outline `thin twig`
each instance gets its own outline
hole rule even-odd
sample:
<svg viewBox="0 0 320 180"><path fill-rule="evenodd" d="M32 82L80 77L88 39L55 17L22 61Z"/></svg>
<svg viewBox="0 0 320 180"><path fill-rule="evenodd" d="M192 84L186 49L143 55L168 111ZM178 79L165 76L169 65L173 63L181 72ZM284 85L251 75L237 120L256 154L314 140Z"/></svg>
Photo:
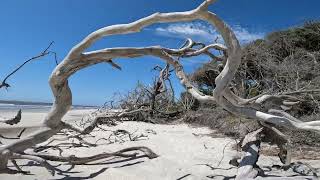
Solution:
<svg viewBox="0 0 320 180"><path fill-rule="evenodd" d="M4 87L5 89L6 87L6 89L10 87L10 85L6 82L8 78L14 74L26 64L31 61L34 60L38 59L49 54L54 54L56 64L58 64L56 57L56 53L51 51L48 51L50 47L51 47L54 42L55 41L52 41L47 48L38 55L35 56L27 60L14 70L6 76L0 85L0 89Z"/></svg>

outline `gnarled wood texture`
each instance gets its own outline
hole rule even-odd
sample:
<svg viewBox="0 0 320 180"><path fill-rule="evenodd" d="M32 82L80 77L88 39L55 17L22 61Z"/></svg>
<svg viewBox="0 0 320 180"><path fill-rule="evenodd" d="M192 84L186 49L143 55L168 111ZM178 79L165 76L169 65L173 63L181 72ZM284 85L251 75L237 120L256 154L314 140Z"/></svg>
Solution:
<svg viewBox="0 0 320 180"><path fill-rule="evenodd" d="M263 106L269 101L277 107L284 105L290 106L297 102L287 96L262 95L251 99L243 99L235 95L230 89L230 83L234 76L240 64L241 58L241 47L233 31L215 14L207 10L209 5L216 1L212 0L206 0L200 6L193 10L184 12L160 13L156 13L128 24L122 24L105 27L91 33L78 44L72 48L68 54L60 64L55 68L50 77L49 82L55 99L52 108L44 120L41 129L28 136L13 143L1 146L0 151L1 168L4 166L12 153L20 152L46 140L62 129L71 127L61 121L62 117L67 113L72 103L72 94L68 84L68 78L78 71L92 65L105 62L119 68L113 61L118 58L134 58L149 55L157 57L174 67L175 72L181 83L192 96L201 101L214 101L230 112L242 116L275 125L313 131L320 132L320 121L304 122L295 119L282 113L274 113L277 109L267 109ZM221 35L224 41L225 45L219 44L212 44L195 50L193 40L188 40L186 44L180 49L171 49L157 46L134 48L109 48L87 52L86 51L90 46L98 40L106 36L134 33L138 32L143 28L156 23L181 22L195 20L203 20L208 22L214 26ZM207 50L211 48L224 51L227 57L222 70L215 80L216 87L213 91L212 96L202 94L188 79L179 60L180 57L188 57L203 54L213 57Z"/></svg>

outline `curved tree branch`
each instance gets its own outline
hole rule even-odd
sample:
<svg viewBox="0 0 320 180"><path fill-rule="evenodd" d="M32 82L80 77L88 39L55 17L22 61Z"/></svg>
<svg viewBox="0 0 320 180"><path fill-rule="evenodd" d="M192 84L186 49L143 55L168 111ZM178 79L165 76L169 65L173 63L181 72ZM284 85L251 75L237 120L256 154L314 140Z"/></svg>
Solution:
<svg viewBox="0 0 320 180"><path fill-rule="evenodd" d="M287 96L277 96L263 95L254 99L249 100L238 97L230 90L231 82L241 63L241 47L233 31L215 14L207 11L208 6L216 1L213 0L206 0L200 6L193 10L184 12L162 13L157 13L127 24L114 25L102 28L90 34L78 44L72 48L68 54L60 64L55 68L50 77L49 82L55 99L52 108L44 120L41 128L37 131L11 144L0 146L0 159L1 164L0 168L8 162L8 151L13 152L21 152L28 148L45 141L53 135L65 128L71 128L61 121L62 117L67 113L72 103L72 94L68 84L68 78L79 70L96 64L105 62L119 68L113 61L117 58L133 58L148 55L154 56L163 60L174 68L175 72L181 83L192 96L201 101L215 101L225 109L234 114L280 126L320 132L320 121L304 122L294 120L282 114L274 115L267 111L269 109L263 107L268 101L278 106L284 105L289 106L295 104L294 98L290 98ZM179 22L193 20L203 20L208 22L215 26L224 40L225 46L215 44L206 46L202 44L192 42L192 40L188 40L182 48L178 49L172 49L156 46L137 48L109 48L89 52L85 52L92 44L103 37L120 34L126 34L138 32L143 28L156 23ZM202 94L189 80L179 61L179 57L191 55L208 54L210 48L226 51L227 57L222 70L215 80L216 87L213 91L212 96ZM200 49L195 49L195 47L200 47Z"/></svg>
<svg viewBox="0 0 320 180"><path fill-rule="evenodd" d="M45 118L40 129L27 136L20 139L10 144L0 146L0 159L4 165L8 162L3 153L8 151L13 152L21 152L28 148L45 141L65 127L61 120L63 116L67 113L72 104L72 94L68 84L68 78L79 70L92 65L104 62L109 62L114 58L98 57L87 58L90 57L83 52L96 41L105 36L119 34L124 34L136 32L149 25L156 23L166 22L189 21L199 19L202 12L206 11L208 5L215 1L207 0L194 10L184 12L168 13L156 13L150 16L143 18L132 23L126 24L109 26L93 32L71 50L61 63L55 68L50 77L49 82L55 100L51 109ZM186 77L180 65L175 65L181 69L177 71L182 81L186 81ZM186 85L188 89L193 88L187 81ZM199 95L196 90L192 89L194 94ZM134 54L129 57L136 57ZM161 55L160 51L156 52Z"/></svg>

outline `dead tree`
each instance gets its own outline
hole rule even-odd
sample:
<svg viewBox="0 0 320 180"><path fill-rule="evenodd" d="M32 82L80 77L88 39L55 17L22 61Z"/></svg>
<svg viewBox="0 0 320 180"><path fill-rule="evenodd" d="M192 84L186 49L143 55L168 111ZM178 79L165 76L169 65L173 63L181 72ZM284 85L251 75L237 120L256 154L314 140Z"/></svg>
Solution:
<svg viewBox="0 0 320 180"><path fill-rule="evenodd" d="M148 91L150 95L150 105L151 115L152 117L155 109L156 97L156 96L160 94L161 93L165 92L167 90L165 81L169 79L169 71L170 65L168 64L164 67L166 68L162 68L159 66L157 66L153 69L157 70L157 68L160 72L159 71L159 76L155 81L153 85L152 91Z"/></svg>
<svg viewBox="0 0 320 180"><path fill-rule="evenodd" d="M138 82L137 86L131 91L130 91L120 99L119 103L121 108L128 112L133 111L139 112L138 109L141 109L141 113L143 108L144 113L145 111L147 116L152 118L154 114L159 114L159 108L163 109L171 104L174 100L174 93L173 88L171 82L169 78L171 70L169 70L170 66L168 63L164 68L158 65L151 70L159 71L159 75L154 78L153 84L148 86ZM169 83L172 96L168 99L169 92L166 83L167 82Z"/></svg>
<svg viewBox="0 0 320 180"><path fill-rule="evenodd" d="M186 12L156 13L128 24L122 24L105 27L91 33L78 44L72 48L68 54L60 64L55 68L50 77L49 81L54 97L54 104L44 120L41 128L33 133L10 144L0 146L0 169L6 169L8 160L25 158L38 161L45 165L37 156L23 154L24 150L44 141L63 129L72 127L61 121L62 117L66 114L72 104L72 94L68 84L68 78L81 69L100 63L108 63L118 67L113 61L118 58L134 58L149 55L160 58L173 67L178 78L187 91L200 101L214 101L228 111L236 115L259 121L272 125L311 131L320 132L320 121L303 122L281 111L281 106L290 106L298 103L298 99L288 95L262 95L249 99L244 99L234 94L230 89L230 82L232 81L241 61L241 47L233 31L215 14L207 10L209 5L216 1L214 0L206 0L197 8ZM182 48L177 49L173 49L157 46L130 48L132 47L109 48L92 51L86 51L92 44L103 37L120 34L126 34L138 32L143 28L156 23L181 22L194 20L203 20L213 25L221 35L224 41L225 45L216 43L203 46L197 46L192 40L188 40ZM179 60L180 57L186 57L197 56L201 54L209 55L210 57L215 58L215 54L209 53L211 49L224 50L228 53L223 69L215 80L216 86L211 95L204 95L190 82Z"/></svg>
<svg viewBox="0 0 320 180"><path fill-rule="evenodd" d="M110 109L113 105L108 102L104 104L102 109L101 107L99 111L101 118L107 118L106 120L107 125L110 121L124 120L137 121L142 121L147 122L156 123L160 121L163 122L169 117L179 117L182 111L178 110L173 111L169 109L174 105L174 91L170 78L171 72L175 71L170 69L170 65L166 64L164 68L158 65L151 70L159 71L159 74L155 76L153 84L148 86L138 82L136 86L131 90L125 94L119 94L118 100L115 103L120 110L121 111L109 113L114 110ZM95 115L86 122L94 122L96 115Z"/></svg>

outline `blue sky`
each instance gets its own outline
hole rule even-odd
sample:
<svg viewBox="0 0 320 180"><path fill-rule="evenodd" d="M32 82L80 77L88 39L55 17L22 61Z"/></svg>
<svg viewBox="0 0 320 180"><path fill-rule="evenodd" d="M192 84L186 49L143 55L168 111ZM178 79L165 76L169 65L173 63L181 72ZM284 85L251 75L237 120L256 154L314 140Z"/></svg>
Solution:
<svg viewBox="0 0 320 180"><path fill-rule="evenodd" d="M37 54L45 48L51 41L55 41L54 47L50 48L58 54L58 59L60 62L70 49L83 38L91 32L105 26L121 23L128 23L156 12L186 11L194 8L200 4L202 0L87 0L31 0L27 1L17 0L2 0L0 8L0 21L2 25L0 29L0 79L25 60ZM319 9L320 5L320 0L307 0L303 1L293 0L220 0L216 3L211 5L209 9L224 19L234 30L240 41L244 44L258 38L262 38L266 33L287 28L301 24L305 21L319 19L320 15ZM116 92L125 92L134 87L138 80L149 85L155 74L150 70L157 64L163 64L160 60L151 57L114 60L123 67L122 71L116 70L106 64L100 64L83 70L74 75L69 81L73 92L73 104L81 104L98 105L109 99ZM157 24L146 28L141 33L108 37L95 44L91 49L121 46L138 46L159 45L171 47L179 47L185 38L189 37L209 43L217 36L215 30L205 23L196 20L196 22L165 24ZM52 96L48 84L48 78L55 66L53 57L47 57L29 64L7 81L13 86L7 91L0 89L0 99L28 100L52 102ZM202 56L198 59L192 59L184 63L187 72L191 72L207 59ZM175 88L179 93L183 90L173 75Z"/></svg>

